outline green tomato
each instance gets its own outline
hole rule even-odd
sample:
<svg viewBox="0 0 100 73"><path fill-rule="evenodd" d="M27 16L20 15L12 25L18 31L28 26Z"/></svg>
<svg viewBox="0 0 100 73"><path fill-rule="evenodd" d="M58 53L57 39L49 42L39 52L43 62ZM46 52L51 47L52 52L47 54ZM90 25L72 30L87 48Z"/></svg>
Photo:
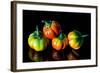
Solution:
<svg viewBox="0 0 100 73"><path fill-rule="evenodd" d="M33 42L35 38L34 37L33 38L34 34L33 32L32 34L30 34L28 39L28 43L31 48L33 48Z"/></svg>
<svg viewBox="0 0 100 73"><path fill-rule="evenodd" d="M42 38L36 38L38 39L34 39L33 44L34 50L37 51L42 51L47 47L47 43L46 39Z"/></svg>
<svg viewBox="0 0 100 73"><path fill-rule="evenodd" d="M28 39L28 43L30 47L36 51L44 51L42 50L46 49L48 41L46 38L42 37L42 35L40 31L37 30L35 31L29 35Z"/></svg>

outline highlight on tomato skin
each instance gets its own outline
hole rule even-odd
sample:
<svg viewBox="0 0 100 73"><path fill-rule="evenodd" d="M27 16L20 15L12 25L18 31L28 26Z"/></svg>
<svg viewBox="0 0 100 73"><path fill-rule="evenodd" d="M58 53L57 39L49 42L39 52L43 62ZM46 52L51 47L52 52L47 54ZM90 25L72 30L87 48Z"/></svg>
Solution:
<svg viewBox="0 0 100 73"><path fill-rule="evenodd" d="M62 47L62 41L57 38L54 38L52 41L52 47L57 50L60 50Z"/></svg>
<svg viewBox="0 0 100 73"><path fill-rule="evenodd" d="M60 33L61 29L61 28L60 24L56 21L52 20L54 21L47 20L49 21L45 20L42 20L42 21L44 24L43 28L43 32L46 38L51 39L52 39Z"/></svg>
<svg viewBox="0 0 100 73"><path fill-rule="evenodd" d="M43 30L44 36L49 39L53 39L55 36L55 34L51 28L45 28L44 26Z"/></svg>
<svg viewBox="0 0 100 73"><path fill-rule="evenodd" d="M68 40L65 34L61 33L60 34L59 36L52 39L52 46L55 50L59 51L65 49L68 44Z"/></svg>

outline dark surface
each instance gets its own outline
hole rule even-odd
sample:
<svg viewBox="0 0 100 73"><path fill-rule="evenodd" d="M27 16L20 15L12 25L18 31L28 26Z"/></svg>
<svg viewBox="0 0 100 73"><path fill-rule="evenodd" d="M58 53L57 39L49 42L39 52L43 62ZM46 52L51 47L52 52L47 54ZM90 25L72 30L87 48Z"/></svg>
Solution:
<svg viewBox="0 0 100 73"><path fill-rule="evenodd" d="M42 30L44 24L40 21L47 19L45 20L53 20L58 21L61 25L62 30L67 36L69 32L73 30L77 30L81 32L82 34L86 34L89 36L85 38L84 41L84 42L81 48L80 49L79 51L78 49L78 54L80 55L78 59L90 59L91 57L90 53L91 55L91 19L90 21L91 17L91 14L87 13L73 13L69 12L71 13L65 12L55 12L39 11L33 11L23 10L23 62L31 62L31 61L28 56L29 47L28 44L28 40L29 34L35 31L36 24L37 25L39 26L39 30L43 31ZM42 54L45 60L46 59L50 61L53 61L53 59L51 59L52 51L52 47L50 46L49 46L47 51L46 49L43 53L42 51ZM63 52L65 56L66 55L67 55L72 48L68 46ZM65 60L65 57L62 59L60 60ZM61 55L62 57L62 54Z"/></svg>

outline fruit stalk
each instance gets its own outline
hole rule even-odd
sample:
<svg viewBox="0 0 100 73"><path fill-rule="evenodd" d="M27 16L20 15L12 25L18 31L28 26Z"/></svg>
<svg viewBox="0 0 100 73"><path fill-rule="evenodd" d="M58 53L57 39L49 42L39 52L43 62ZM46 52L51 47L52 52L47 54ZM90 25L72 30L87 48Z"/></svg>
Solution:
<svg viewBox="0 0 100 73"><path fill-rule="evenodd" d="M36 29L37 36L39 36L39 31L38 26L37 24Z"/></svg>
<svg viewBox="0 0 100 73"><path fill-rule="evenodd" d="M89 36L87 35L83 35L80 37L84 37L82 38Z"/></svg>

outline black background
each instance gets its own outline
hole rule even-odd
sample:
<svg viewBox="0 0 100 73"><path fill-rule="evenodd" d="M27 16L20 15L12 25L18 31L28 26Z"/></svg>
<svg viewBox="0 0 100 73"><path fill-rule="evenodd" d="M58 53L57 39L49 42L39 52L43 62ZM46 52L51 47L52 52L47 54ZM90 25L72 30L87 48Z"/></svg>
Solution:
<svg viewBox="0 0 100 73"><path fill-rule="evenodd" d="M89 13L79 13L63 12L59 12L43 11L35 11L27 10L23 10L23 62L31 62L31 61L28 56L29 47L28 44L28 40L29 34L35 31L36 24L37 25L39 26L39 30L42 31L43 27L44 24L40 21L45 20L54 20L59 22L61 26L63 32L64 32L67 36L69 32L73 30L77 30L81 32L83 34L88 34L88 38L87 36L84 40L84 42L81 48L80 49L80 53L79 51L80 57L80 59L90 59L91 57L90 53L91 55L91 14ZM68 48L70 48L69 45Z"/></svg>

